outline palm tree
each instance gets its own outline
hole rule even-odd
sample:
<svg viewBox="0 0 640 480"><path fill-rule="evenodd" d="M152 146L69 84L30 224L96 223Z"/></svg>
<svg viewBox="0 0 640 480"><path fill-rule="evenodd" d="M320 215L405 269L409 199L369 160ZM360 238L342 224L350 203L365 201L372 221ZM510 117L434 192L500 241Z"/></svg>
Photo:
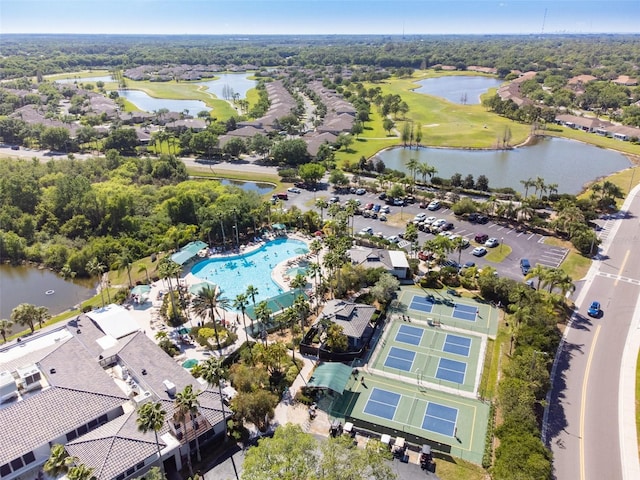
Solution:
<svg viewBox="0 0 640 480"><path fill-rule="evenodd" d="M269 323L272 312L268 305L268 302L263 300L254 308L256 318L262 323L262 331L263 341L266 346L266 334L267 326Z"/></svg>
<svg viewBox="0 0 640 480"><path fill-rule="evenodd" d="M95 480L96 477L93 474L93 468L88 467L83 464L78 464L80 465L75 465L68 470L67 476L69 480Z"/></svg>
<svg viewBox="0 0 640 480"><path fill-rule="evenodd" d="M321 221L322 224L324 224L324 219L323 214L325 209L329 207L329 206L328 202L324 199L321 198L316 200L315 205L316 208L320 209Z"/></svg>
<svg viewBox="0 0 640 480"><path fill-rule="evenodd" d="M430 180L437 173L437 169L433 166L429 165L425 162L426 163L419 163L416 168L416 171L421 175L423 184L424 183L426 183L426 177L428 176Z"/></svg>
<svg viewBox="0 0 640 480"><path fill-rule="evenodd" d="M536 196L539 190L540 192L540 199L545 191L546 185L543 178L538 176L534 181L533 185L535 192Z"/></svg>
<svg viewBox="0 0 640 480"><path fill-rule="evenodd" d="M525 189L525 193L524 198L527 198L528 196L528 189L535 186L535 181L530 178L526 180L520 180L520 182L523 186Z"/></svg>
<svg viewBox="0 0 640 480"><path fill-rule="evenodd" d="M95 276L99 278L99 287L101 295L102 301L103 308L105 304L104 301L104 289L102 288L103 284L102 279L102 274L106 268L103 264L98 261L97 257L95 257L86 263L86 269L90 275Z"/></svg>
<svg viewBox="0 0 640 480"><path fill-rule="evenodd" d="M32 334L35 330L34 325L37 319L38 314L35 306L31 304L22 303L13 309L11 315L11 320L14 324L18 324L29 327Z"/></svg>
<svg viewBox="0 0 640 480"><path fill-rule="evenodd" d="M166 415L166 411L162 408L162 404L159 402L149 402L142 405L138 410L137 424L138 430L145 434L152 429L154 433L158 456L158 461L163 475L164 477L164 467L162 459L160 445L158 437L158 433L163 427Z"/></svg>
<svg viewBox="0 0 640 480"><path fill-rule="evenodd" d="M224 426L224 434L225 442L228 442L227 429L225 407L223 399L221 381L225 376L225 370L220 359L209 357L202 365L202 377L207 383L210 388L217 383L222 410Z"/></svg>
<svg viewBox="0 0 640 480"><path fill-rule="evenodd" d="M123 250L118 257L115 264L115 268L120 272L126 269L128 276L129 283L128 285L130 288L133 284L131 277L131 270L133 259L130 253L127 249L123 249Z"/></svg>
<svg viewBox="0 0 640 480"><path fill-rule="evenodd" d="M308 316L310 312L310 307L309 303L306 298L302 295L298 295L295 299L292 308L295 313L296 317L300 320L301 329L304 334L305 320Z"/></svg>
<svg viewBox="0 0 640 480"><path fill-rule="evenodd" d="M536 290L539 290L542 283L545 282L549 274L550 269L549 268L539 264L537 264L531 269L525 277L526 280L532 279L537 277L537 281Z"/></svg>
<svg viewBox="0 0 640 480"><path fill-rule="evenodd" d="M248 298L247 294L242 293L237 295L233 302L233 308L240 310L242 314L243 324L246 333L246 310L248 303Z"/></svg>
<svg viewBox="0 0 640 480"><path fill-rule="evenodd" d="M256 316L255 312L256 304L255 300L256 298L259 294L258 288L250 284L251 285L248 285L245 292L247 296L251 298L254 310L254 317ZM252 337L254 334L253 328L254 326L254 320L252 316L251 318L251 325Z"/></svg>
<svg viewBox="0 0 640 480"><path fill-rule="evenodd" d="M137 273L140 273L144 272L145 274L147 284L149 284L151 283L149 277L148 270L147 266L143 263L138 266Z"/></svg>
<svg viewBox="0 0 640 480"><path fill-rule="evenodd" d="M229 300L226 298L221 296L222 292L218 287L212 286L206 286L199 291L192 303L194 311L202 318L207 318L213 322L218 351L220 351L221 347L219 339L218 330L216 323L216 316L219 308L225 309L229 307Z"/></svg>
<svg viewBox="0 0 640 480"><path fill-rule="evenodd" d="M51 318L48 308L43 306L40 306L35 308L35 313L34 311L35 319L35 320L38 324L41 330L43 328L43 324L49 319Z"/></svg>
<svg viewBox="0 0 640 480"><path fill-rule="evenodd" d="M418 160L414 158L412 158L407 161L406 166L412 176L414 184L416 179L416 174L418 167L419 163L420 164Z"/></svg>
<svg viewBox="0 0 640 480"><path fill-rule="evenodd" d="M52 477L57 477L68 472L71 466L74 464L75 458L70 456L65 449L64 445L58 444L54 444L51 449L49 458L45 463L43 468L45 473L46 473Z"/></svg>
<svg viewBox="0 0 640 480"><path fill-rule="evenodd" d="M183 426L183 435L185 439L185 443L188 447L187 458L188 465L191 476L193 477L193 469L191 459L191 453L189 447L189 442L187 438L187 415L193 424L193 418L198 416L199 413L198 406L199 408L198 393L194 393L191 385L186 385L182 391L177 393L175 401L176 412L175 413L177 420L181 422ZM197 431L197 422L195 435L197 454L197 460L200 461L200 452Z"/></svg>
<svg viewBox="0 0 640 480"><path fill-rule="evenodd" d="M182 268L181 266L174 262L168 257L164 257L158 264L158 272L160 277L168 281L170 299L172 307L172 315L169 321L177 321L178 313L176 309L174 293L171 282L171 278L181 272Z"/></svg>
<svg viewBox="0 0 640 480"><path fill-rule="evenodd" d="M6 343L7 339L7 334L11 333L11 327L13 326L13 322L9 319L1 319L0 322L0 334L3 338L3 342Z"/></svg>

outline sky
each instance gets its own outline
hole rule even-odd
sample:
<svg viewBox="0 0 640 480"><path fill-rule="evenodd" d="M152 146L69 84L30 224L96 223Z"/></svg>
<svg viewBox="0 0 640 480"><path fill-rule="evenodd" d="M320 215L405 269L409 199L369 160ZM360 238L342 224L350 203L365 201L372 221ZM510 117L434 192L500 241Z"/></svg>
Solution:
<svg viewBox="0 0 640 480"><path fill-rule="evenodd" d="M217 34L383 34L387 35L444 34L640 33L640 0L360 0L0 0L0 33Z"/></svg>

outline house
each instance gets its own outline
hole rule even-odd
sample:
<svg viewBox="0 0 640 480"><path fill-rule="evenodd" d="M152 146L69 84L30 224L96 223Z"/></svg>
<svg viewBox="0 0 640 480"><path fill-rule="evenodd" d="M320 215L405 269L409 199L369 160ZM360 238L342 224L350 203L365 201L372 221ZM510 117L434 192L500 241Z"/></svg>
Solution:
<svg viewBox="0 0 640 480"><path fill-rule="evenodd" d="M185 118L166 123L165 128L169 131L182 132L190 129L195 132L199 132L205 130L207 126L207 122L205 120L198 118Z"/></svg>
<svg viewBox="0 0 640 480"><path fill-rule="evenodd" d="M360 304L339 299L334 299L326 302L321 313L321 318L325 321L329 321L343 327L343 333L348 337L348 350L359 350L367 344L374 330L372 322L376 309L370 305Z"/></svg>
<svg viewBox="0 0 640 480"><path fill-rule="evenodd" d="M210 441L222 441L225 421L222 411L223 406L217 390L209 390L166 354L142 332L130 326L135 323L124 309L111 305L87 315L83 314L62 326L35 334L0 348L0 376L4 402L0 404L0 422L2 429L0 448L0 478L4 480L41 478L43 465L49 457L52 444L62 444L69 455L77 457L79 462L93 469L93 475L99 480L122 480L142 476L150 467L159 464L154 432L142 433L137 428L137 407L149 401L160 402L167 413L166 420L158 434L162 461L168 474L182 469L189 450L193 453L196 436L201 446ZM197 394L200 405L199 413L184 423L178 420L174 403L176 392L183 390L189 384Z"/></svg>
<svg viewBox="0 0 640 480"><path fill-rule="evenodd" d="M386 271L400 280L407 280L411 279L411 270L404 251L388 250L384 249L360 247L354 247L348 251L352 265L360 265L366 268L384 268Z"/></svg>

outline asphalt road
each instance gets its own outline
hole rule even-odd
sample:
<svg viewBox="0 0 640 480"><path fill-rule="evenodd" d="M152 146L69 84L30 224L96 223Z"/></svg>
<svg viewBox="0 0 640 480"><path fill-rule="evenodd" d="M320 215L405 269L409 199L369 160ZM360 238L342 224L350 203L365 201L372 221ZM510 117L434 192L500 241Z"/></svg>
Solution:
<svg viewBox="0 0 640 480"><path fill-rule="evenodd" d="M620 395L625 393L620 382L622 355L632 326L640 313L638 302L640 291L640 264L634 251L640 238L640 225L637 216L640 212L640 197L634 194L625 213L605 225L606 238L599 255L582 286L576 302L577 312L565 334L564 343L557 358L546 427L546 438L553 452L555 477L560 480L637 479L629 474L632 460L637 467L638 455L634 430L628 435L630 429L635 429L635 418L623 418L619 407L624 399ZM589 317L586 312L593 300L601 301L603 313L599 318ZM625 394L633 396L633 388ZM623 438L634 439L622 443Z"/></svg>

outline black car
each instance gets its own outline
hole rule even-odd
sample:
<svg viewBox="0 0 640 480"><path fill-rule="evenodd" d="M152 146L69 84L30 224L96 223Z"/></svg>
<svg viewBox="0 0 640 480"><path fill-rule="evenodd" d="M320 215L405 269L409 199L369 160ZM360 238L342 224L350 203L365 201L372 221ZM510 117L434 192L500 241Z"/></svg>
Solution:
<svg viewBox="0 0 640 480"><path fill-rule="evenodd" d="M470 213L468 217L468 221L474 223L478 221L478 218L481 216L477 213Z"/></svg>
<svg viewBox="0 0 640 480"><path fill-rule="evenodd" d="M385 200L387 197L386 193L382 192L384 193L382 193L377 197L381 200Z"/></svg>
<svg viewBox="0 0 640 480"><path fill-rule="evenodd" d="M481 215L477 218L477 223L481 224L485 224L488 223L489 219L487 216Z"/></svg>

